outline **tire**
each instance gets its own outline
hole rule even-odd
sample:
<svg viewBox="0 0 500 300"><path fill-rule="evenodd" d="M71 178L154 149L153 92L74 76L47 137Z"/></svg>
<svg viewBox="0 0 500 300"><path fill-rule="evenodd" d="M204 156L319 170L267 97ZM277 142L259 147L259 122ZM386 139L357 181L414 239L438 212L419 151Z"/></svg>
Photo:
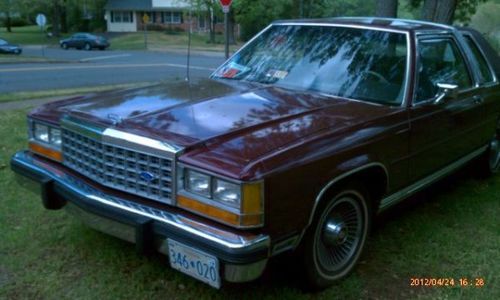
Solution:
<svg viewBox="0 0 500 300"><path fill-rule="evenodd" d="M61 46L62 49L67 50L68 50L68 46L67 43L62 43Z"/></svg>
<svg viewBox="0 0 500 300"><path fill-rule="evenodd" d="M372 214L369 196L359 184L353 183L344 186L333 193L330 198L324 198L316 210L316 214L314 220L305 236L302 247L303 269L302 273L305 277L305 288L309 290L320 290L330 286L335 282L347 276L354 268L362 252L371 227Z"/></svg>
<svg viewBox="0 0 500 300"><path fill-rule="evenodd" d="M89 43L85 43L84 48L86 51L91 51L92 49L91 45Z"/></svg>
<svg viewBox="0 0 500 300"><path fill-rule="evenodd" d="M500 169L500 117L497 122L495 135L490 142L489 146L487 150L480 159L480 176L484 177L488 177L499 173Z"/></svg>
<svg viewBox="0 0 500 300"><path fill-rule="evenodd" d="M104 47L99 47L99 50L103 51L107 49Z"/></svg>

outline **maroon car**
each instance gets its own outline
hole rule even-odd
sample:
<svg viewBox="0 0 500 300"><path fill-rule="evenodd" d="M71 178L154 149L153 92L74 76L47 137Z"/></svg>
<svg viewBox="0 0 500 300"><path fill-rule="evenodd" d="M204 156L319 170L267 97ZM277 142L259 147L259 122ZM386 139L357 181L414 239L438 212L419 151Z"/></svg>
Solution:
<svg viewBox="0 0 500 300"><path fill-rule="evenodd" d="M168 255L171 267L218 288L223 280L234 282L250 281L260 276L271 258L285 252L298 251L293 267L302 268L307 284L322 289L350 272L360 257L374 216L474 159L487 175L499 170L500 113L499 58L477 31L436 24L394 19L338 18L324 20L295 20L274 22L213 73L210 79L109 92L64 100L39 107L29 114L29 150L15 154L11 162L11 169L39 188L43 205L48 209L65 208L95 228L134 243L139 252L158 251Z"/></svg>

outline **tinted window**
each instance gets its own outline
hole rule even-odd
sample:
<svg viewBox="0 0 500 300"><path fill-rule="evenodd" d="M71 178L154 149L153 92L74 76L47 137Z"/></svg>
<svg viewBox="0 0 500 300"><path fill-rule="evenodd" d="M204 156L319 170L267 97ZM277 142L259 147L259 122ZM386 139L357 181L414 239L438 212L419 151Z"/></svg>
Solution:
<svg viewBox="0 0 500 300"><path fill-rule="evenodd" d="M452 39L440 39L438 40L419 40L418 52L420 64L419 69L419 75L417 91L417 102L427 100L435 97L438 91L437 87L437 83L457 84L461 90L472 86L472 82L464 60L459 51L455 43Z"/></svg>
<svg viewBox="0 0 500 300"><path fill-rule="evenodd" d="M213 77L225 79L249 81L275 85L293 89L315 91L348 98L391 104L400 104L404 96L407 53L406 34L366 29L320 26L292 25L276 25L266 31L214 73Z"/></svg>
<svg viewBox="0 0 500 300"><path fill-rule="evenodd" d="M470 36L466 35L465 38L467 43L472 51L473 55L479 66L480 76L481 74L480 83L484 83L493 82L494 78L488 66L488 64L477 45Z"/></svg>

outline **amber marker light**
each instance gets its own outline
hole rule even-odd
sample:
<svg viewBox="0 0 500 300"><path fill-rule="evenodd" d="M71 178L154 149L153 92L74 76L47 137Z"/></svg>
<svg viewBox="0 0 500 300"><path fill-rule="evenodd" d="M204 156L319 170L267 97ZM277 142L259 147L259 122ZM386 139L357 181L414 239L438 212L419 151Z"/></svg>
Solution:
<svg viewBox="0 0 500 300"><path fill-rule="evenodd" d="M263 224L263 209L262 183L255 183L243 184L242 189L242 199L241 214L228 211L195 199L181 195L177 195L177 205L190 211L195 212L226 224L242 228L252 228L264 225Z"/></svg>
<svg viewBox="0 0 500 300"><path fill-rule="evenodd" d="M231 225L238 226L240 225L239 219L240 217L239 215L211 206L193 199L179 195L177 197L177 202L178 206L185 208L191 211L196 212L201 214L223 222Z"/></svg>
<svg viewBox="0 0 500 300"><path fill-rule="evenodd" d="M29 149L33 152L40 155L59 162L62 162L63 158L62 159L62 154L61 152L39 144L38 143L30 142L29 145Z"/></svg>

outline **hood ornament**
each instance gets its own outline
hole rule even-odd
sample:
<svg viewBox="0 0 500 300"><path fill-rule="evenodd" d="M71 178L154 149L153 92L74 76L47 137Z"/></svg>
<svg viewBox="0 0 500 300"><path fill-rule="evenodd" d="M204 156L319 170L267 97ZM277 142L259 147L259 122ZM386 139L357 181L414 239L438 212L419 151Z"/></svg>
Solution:
<svg viewBox="0 0 500 300"><path fill-rule="evenodd" d="M108 114L107 118L112 121L113 126L114 125L117 125L123 122L123 118L120 116L116 114Z"/></svg>

